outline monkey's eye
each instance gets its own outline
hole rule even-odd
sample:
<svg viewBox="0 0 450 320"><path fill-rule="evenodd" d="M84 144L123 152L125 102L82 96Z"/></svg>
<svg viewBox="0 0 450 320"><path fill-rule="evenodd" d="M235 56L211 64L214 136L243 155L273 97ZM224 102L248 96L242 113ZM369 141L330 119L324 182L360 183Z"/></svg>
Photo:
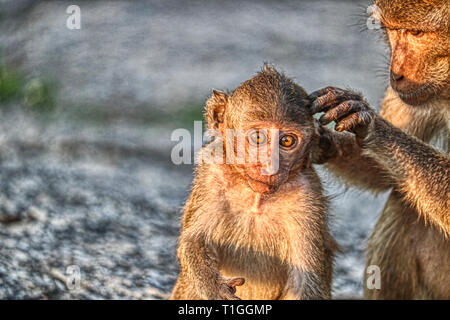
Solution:
<svg viewBox="0 0 450 320"><path fill-rule="evenodd" d="M280 145L286 148L290 148L294 146L296 141L295 137L291 135L285 135L280 138Z"/></svg>
<svg viewBox="0 0 450 320"><path fill-rule="evenodd" d="M250 134L250 138L251 142L255 145L261 145L265 143L266 141L266 137L264 133L260 131L255 131Z"/></svg>
<svg viewBox="0 0 450 320"><path fill-rule="evenodd" d="M412 35L412 36L419 37L423 36L424 34L424 32L420 30L408 30L408 33Z"/></svg>

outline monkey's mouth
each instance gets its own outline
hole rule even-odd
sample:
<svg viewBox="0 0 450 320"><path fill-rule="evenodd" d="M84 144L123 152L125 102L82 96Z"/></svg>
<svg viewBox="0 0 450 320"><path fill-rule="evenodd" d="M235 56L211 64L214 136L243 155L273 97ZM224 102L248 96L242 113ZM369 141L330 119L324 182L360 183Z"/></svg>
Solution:
<svg viewBox="0 0 450 320"><path fill-rule="evenodd" d="M436 90L432 84L424 84L422 85L418 85L408 91L399 90L393 86L393 88L401 100L407 104L414 106L417 106L425 103L431 100L436 94Z"/></svg>
<svg viewBox="0 0 450 320"><path fill-rule="evenodd" d="M272 175L258 175L247 172L244 175L248 185L254 192L261 193L272 193L276 192L281 185L288 179L288 175L281 173L276 174Z"/></svg>
<svg viewBox="0 0 450 320"><path fill-rule="evenodd" d="M245 176L246 179L248 184L253 191L259 193L272 193L276 191L282 182L283 178L279 175L270 175L258 177L253 177L246 173Z"/></svg>

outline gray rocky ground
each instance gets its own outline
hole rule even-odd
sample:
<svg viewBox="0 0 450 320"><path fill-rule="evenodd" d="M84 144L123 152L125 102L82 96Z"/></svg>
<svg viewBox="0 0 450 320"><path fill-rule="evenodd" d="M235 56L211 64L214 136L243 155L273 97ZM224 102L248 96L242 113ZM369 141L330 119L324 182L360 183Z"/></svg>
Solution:
<svg viewBox="0 0 450 320"><path fill-rule="evenodd" d="M363 92L376 108L383 92L384 80L374 77L375 69L383 65L383 48L368 31L360 32L365 23L357 14L363 12L367 2L335 1L153 1L81 1L83 30L69 31L65 27L67 1L13 1L3 0L0 42L7 62L18 67L29 77L49 76L59 85L58 114L43 119L22 110L19 102L0 112L0 135L0 299L56 299L165 298L176 278L178 268L175 259L176 238L179 230L180 209L188 193L193 167L173 165L170 160L170 132L182 123L191 130L193 124L181 121L180 114L193 105L200 108L211 87L231 89L250 76L266 61L271 61L292 76L309 91L328 85L351 86ZM336 298L361 297L365 241L382 207L385 196L374 197L365 193L345 190L323 171L323 180L332 199L332 230L343 250L338 258L335 271L334 293ZM100 110L104 121L91 121L70 115L83 109ZM81 285L72 290L65 283L71 279L69 266L78 266L81 274ZM160 114L170 115L173 119L161 119Z"/></svg>

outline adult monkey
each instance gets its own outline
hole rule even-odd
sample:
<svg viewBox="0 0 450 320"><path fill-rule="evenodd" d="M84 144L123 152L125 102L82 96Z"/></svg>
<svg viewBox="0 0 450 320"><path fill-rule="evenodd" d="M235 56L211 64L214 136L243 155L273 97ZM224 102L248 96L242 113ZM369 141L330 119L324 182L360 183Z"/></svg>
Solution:
<svg viewBox="0 0 450 320"><path fill-rule="evenodd" d="M310 97L314 100L312 112L325 112L320 121L323 125L336 121L336 131L321 128L322 134L321 142L322 153L315 162L327 162L327 166L337 174L356 186L379 192L392 189L390 196L369 240L366 265L378 265L381 271L381 286L380 290L365 288L365 297L371 299L450 299L450 158L448 154L450 131L450 2L446 0L376 0L375 4L380 10L380 19L384 28L391 51L390 68L390 85L387 90L380 114L376 114L359 94L351 91L330 87L314 92Z"/></svg>

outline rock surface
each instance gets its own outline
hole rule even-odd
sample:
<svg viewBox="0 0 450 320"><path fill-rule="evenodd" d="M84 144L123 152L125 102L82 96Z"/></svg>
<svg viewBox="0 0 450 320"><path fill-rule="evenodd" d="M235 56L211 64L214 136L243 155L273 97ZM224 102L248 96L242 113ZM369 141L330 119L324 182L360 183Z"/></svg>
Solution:
<svg viewBox="0 0 450 320"><path fill-rule="evenodd" d="M127 113L142 110L155 117L163 110L176 114L194 101L203 101L212 87L222 89L233 88L254 73L267 59L285 70L309 91L328 85L350 86L361 89L375 107L382 95L384 83L372 75L383 48L366 34L358 32L362 22L351 14L366 11L351 1L250 1L240 4L235 1L80 1L84 25L79 32L65 29L66 7L71 3L64 1L30 1L2 0L0 4L6 14L1 22L0 42L7 62L19 67L30 77L45 75L53 77L61 89L60 104L62 110L90 106ZM28 113L10 111L21 107L15 105L0 114L0 270L0 299L165 299L178 275L175 253L181 207L188 193L192 174L192 166L174 166L170 160L170 134L175 125L152 122L144 124L121 119L95 123L59 117L53 121L35 119ZM361 297L365 242L384 202L384 196L374 198L368 194L345 190L322 172L323 181L332 200L332 230L343 250L338 257L335 270L334 293L335 298Z"/></svg>
<svg viewBox="0 0 450 320"><path fill-rule="evenodd" d="M118 127L86 128L70 132L64 124L43 128L42 124L21 115L2 115L2 119L8 119L1 127L1 132L7 132L0 146L0 299L118 299L122 298L141 299L165 298L173 285L178 271L175 255L181 206L188 193L192 175L191 166L176 166L169 163L170 151L152 147L144 137L153 135L144 128L135 127L135 133L127 129L124 134ZM383 199L374 199L364 193L346 192L322 172L323 182L332 198L332 230L343 250L336 264L334 289L336 297L360 297L365 240L375 220ZM75 265L80 270L80 286L70 291L71 271ZM23 137L20 128L29 128ZM83 139L83 132L89 132L88 139ZM168 132L162 139L168 140Z"/></svg>

